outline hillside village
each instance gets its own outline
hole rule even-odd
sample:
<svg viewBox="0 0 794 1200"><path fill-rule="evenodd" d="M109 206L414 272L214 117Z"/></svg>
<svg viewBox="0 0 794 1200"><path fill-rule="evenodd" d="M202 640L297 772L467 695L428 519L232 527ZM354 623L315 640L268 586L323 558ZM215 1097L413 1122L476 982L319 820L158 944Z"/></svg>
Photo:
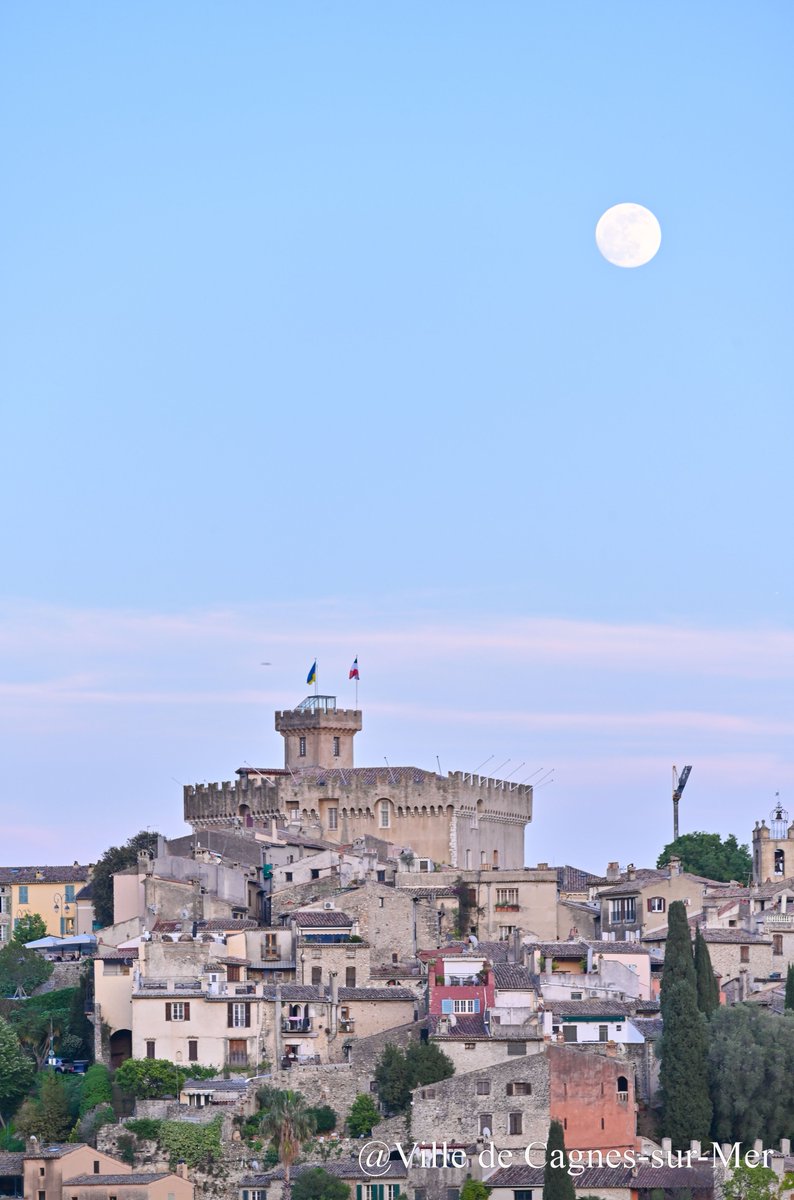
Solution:
<svg viewBox="0 0 794 1200"><path fill-rule="evenodd" d="M192 832L172 840L159 836L113 877L113 923L96 922L91 866L4 867L0 872L0 944L9 944L20 919L38 915L47 931L31 945L56 972L42 988L82 986L91 1044L87 1056L124 1080L138 1064L170 1064L174 1080L133 1094L114 1083L111 1115L84 1139L54 1142L29 1136L23 1149L0 1151L0 1195L49 1200L188 1200L201 1196L246 1200L279 1200L286 1189L284 1164L256 1121L275 1093L293 1092L326 1115L292 1167L292 1184L317 1165L347 1186L354 1200L457 1200L469 1180L483 1180L496 1200L539 1200L543 1187L543 1153L527 1162L525 1147L546 1142L551 1121L561 1123L567 1152L596 1155L573 1179L577 1194L615 1200L720 1194L725 1171L695 1138L689 1165L657 1165L653 1156L670 1150L658 1127L662 981L671 905L684 905L691 937L706 944L721 1008L745 1004L783 1022L786 974L794 962L794 828L779 805L752 830L753 880L715 881L687 871L676 856L659 868L607 863L601 873L570 865L524 865L524 832L532 817L532 786L458 771L447 776L414 767L356 767L353 755L362 713L337 709L334 697L311 696L295 709L275 713L285 752L280 768L241 766L232 781L184 788L184 816ZM372 1138L420 1151L407 1165L396 1151L378 1171L368 1169L350 1110L375 1111ZM388 1100L386 1066L413 1056L426 1062L401 1102ZM86 1065L63 1054L54 1030L40 1065L72 1077ZM794 1168L789 1140L779 1138L767 1161L782 1183ZM194 1141L163 1144L163 1123L182 1123ZM198 1131L217 1141L214 1153L194 1153ZM33 1001L21 989L2 1003L22 1008ZM430 1061L446 1065L429 1082L421 1076Z"/></svg>

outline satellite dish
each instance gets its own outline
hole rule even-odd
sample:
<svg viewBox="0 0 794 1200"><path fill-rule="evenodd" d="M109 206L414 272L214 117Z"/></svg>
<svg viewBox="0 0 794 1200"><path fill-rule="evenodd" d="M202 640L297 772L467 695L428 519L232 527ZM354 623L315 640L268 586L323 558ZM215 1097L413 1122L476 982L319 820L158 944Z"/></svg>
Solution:
<svg viewBox="0 0 794 1200"><path fill-rule="evenodd" d="M486 1126L482 1130L482 1136L488 1138L491 1136L491 1132L490 1128Z"/></svg>
<svg viewBox="0 0 794 1200"><path fill-rule="evenodd" d="M470 944L475 947L478 945L478 938L473 934L469 934L469 940Z"/></svg>

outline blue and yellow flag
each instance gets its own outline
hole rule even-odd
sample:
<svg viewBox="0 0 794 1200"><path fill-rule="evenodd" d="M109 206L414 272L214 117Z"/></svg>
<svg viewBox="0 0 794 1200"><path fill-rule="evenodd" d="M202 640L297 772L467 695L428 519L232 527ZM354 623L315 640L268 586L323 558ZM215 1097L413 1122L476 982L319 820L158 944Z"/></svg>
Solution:
<svg viewBox="0 0 794 1200"><path fill-rule="evenodd" d="M316 678L317 670L317 661L315 660L308 674L307 679L307 685L315 684L317 680Z"/></svg>

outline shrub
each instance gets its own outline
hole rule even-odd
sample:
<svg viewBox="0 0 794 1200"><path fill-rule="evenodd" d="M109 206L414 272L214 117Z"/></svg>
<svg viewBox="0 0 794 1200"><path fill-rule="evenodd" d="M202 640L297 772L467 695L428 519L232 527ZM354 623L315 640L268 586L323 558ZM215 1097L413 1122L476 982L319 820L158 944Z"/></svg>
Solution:
<svg viewBox="0 0 794 1200"><path fill-rule="evenodd" d="M80 1116L98 1105L112 1102L112 1091L108 1069L103 1064L97 1063L89 1067L83 1078L79 1106Z"/></svg>
<svg viewBox="0 0 794 1200"><path fill-rule="evenodd" d="M127 1165L134 1166L135 1160L136 1138L131 1134L122 1134L118 1136L117 1144L120 1158Z"/></svg>
<svg viewBox="0 0 794 1200"><path fill-rule="evenodd" d="M200 1125L177 1121L163 1121L160 1128L159 1143L168 1156L172 1170L181 1159L191 1168L209 1164L222 1154L221 1139L222 1118L218 1116L206 1125Z"/></svg>
<svg viewBox="0 0 794 1200"><path fill-rule="evenodd" d="M335 1129L337 1121L337 1115L334 1109L327 1104L312 1108L308 1111L314 1116L316 1133L321 1134L329 1132Z"/></svg>
<svg viewBox="0 0 794 1200"><path fill-rule="evenodd" d="M370 1095L365 1092L357 1095L350 1109L347 1119L347 1125L351 1136L356 1137L370 1134L374 1126L381 1120L381 1116Z"/></svg>
<svg viewBox="0 0 794 1200"><path fill-rule="evenodd" d="M142 1140L158 1140L162 1121L151 1118L138 1118L129 1120L125 1124L125 1128Z"/></svg>

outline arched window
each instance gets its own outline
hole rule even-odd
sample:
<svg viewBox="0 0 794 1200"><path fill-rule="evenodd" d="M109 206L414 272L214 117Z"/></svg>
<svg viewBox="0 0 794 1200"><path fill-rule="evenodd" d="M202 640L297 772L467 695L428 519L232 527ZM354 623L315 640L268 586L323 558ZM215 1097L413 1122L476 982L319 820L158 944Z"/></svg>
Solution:
<svg viewBox="0 0 794 1200"><path fill-rule="evenodd" d="M781 849L776 849L774 853L774 875L783 877L785 874L785 852Z"/></svg>
<svg viewBox="0 0 794 1200"><path fill-rule="evenodd" d="M617 1096L619 1100L628 1100L628 1094L629 1086L627 1077L621 1075L617 1077Z"/></svg>

